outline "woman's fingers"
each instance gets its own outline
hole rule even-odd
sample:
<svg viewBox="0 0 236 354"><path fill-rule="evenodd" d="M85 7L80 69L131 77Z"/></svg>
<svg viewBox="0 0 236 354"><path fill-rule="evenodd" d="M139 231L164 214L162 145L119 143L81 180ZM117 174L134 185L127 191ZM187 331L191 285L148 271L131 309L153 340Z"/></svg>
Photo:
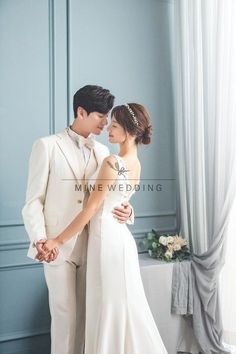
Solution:
<svg viewBox="0 0 236 354"><path fill-rule="evenodd" d="M57 257L59 253L59 249L58 248L54 248L51 252L49 256L50 257L50 261L54 261Z"/></svg>

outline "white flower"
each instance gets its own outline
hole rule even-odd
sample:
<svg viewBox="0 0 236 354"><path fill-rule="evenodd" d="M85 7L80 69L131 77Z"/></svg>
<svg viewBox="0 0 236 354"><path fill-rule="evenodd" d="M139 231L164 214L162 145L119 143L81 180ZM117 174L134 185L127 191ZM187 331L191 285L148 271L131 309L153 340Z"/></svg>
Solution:
<svg viewBox="0 0 236 354"><path fill-rule="evenodd" d="M181 248L180 244L176 243L178 244L174 244L173 247L174 251L178 251L182 249Z"/></svg>
<svg viewBox="0 0 236 354"><path fill-rule="evenodd" d="M173 252L174 248L174 245L172 244L168 244L167 247L170 252Z"/></svg>
<svg viewBox="0 0 236 354"><path fill-rule="evenodd" d="M159 239L159 243L165 246L167 245L167 238L165 236L161 236Z"/></svg>
<svg viewBox="0 0 236 354"><path fill-rule="evenodd" d="M172 236L168 236L167 239L167 243L173 243L174 242L174 238Z"/></svg>
<svg viewBox="0 0 236 354"><path fill-rule="evenodd" d="M149 255L152 256L152 250L148 250Z"/></svg>
<svg viewBox="0 0 236 354"><path fill-rule="evenodd" d="M153 248L157 248L157 243L155 242L153 242L152 245Z"/></svg>
<svg viewBox="0 0 236 354"><path fill-rule="evenodd" d="M165 257L169 259L171 259L173 254L172 253L171 251L167 250L165 253Z"/></svg>
<svg viewBox="0 0 236 354"><path fill-rule="evenodd" d="M187 240L186 240L181 237L177 237L175 241L175 243L180 245L181 247L181 248L186 245L187 245Z"/></svg>

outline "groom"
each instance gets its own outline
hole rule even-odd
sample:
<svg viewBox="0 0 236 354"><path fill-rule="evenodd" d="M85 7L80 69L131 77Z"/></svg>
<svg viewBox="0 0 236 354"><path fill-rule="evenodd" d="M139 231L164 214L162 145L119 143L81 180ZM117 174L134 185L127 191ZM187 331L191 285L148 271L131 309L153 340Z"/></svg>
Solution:
<svg viewBox="0 0 236 354"><path fill-rule="evenodd" d="M61 133L38 139L33 146L29 166L29 172L26 202L22 212L25 226L31 241L28 253L29 257L44 262L44 272L49 294L49 302L51 317L51 354L83 354L84 348L85 318L85 303L86 269L88 230L88 224L81 234L77 235L61 247L59 252L55 249L48 257L42 247L45 241L58 235L74 218L80 212L87 201L89 196L87 185L88 181L96 179L97 174L104 158L110 154L107 147L93 139L92 135L100 135L107 123L108 114L114 104L114 97L109 91L98 86L87 85L76 92L73 100L74 120L73 124ZM115 208L112 212L119 222L127 222L133 211L128 203Z"/></svg>

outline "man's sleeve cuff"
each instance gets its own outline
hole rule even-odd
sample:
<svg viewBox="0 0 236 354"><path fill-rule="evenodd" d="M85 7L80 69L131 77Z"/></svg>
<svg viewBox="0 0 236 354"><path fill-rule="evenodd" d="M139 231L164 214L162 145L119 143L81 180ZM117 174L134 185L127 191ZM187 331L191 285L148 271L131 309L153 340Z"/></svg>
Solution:
<svg viewBox="0 0 236 354"><path fill-rule="evenodd" d="M131 209L131 213L128 220L127 219L127 224L131 225L134 224L134 211L132 206Z"/></svg>
<svg viewBox="0 0 236 354"><path fill-rule="evenodd" d="M37 242L39 242L41 240L47 240L47 237L45 236L39 238L35 238L32 244L33 247L36 247Z"/></svg>

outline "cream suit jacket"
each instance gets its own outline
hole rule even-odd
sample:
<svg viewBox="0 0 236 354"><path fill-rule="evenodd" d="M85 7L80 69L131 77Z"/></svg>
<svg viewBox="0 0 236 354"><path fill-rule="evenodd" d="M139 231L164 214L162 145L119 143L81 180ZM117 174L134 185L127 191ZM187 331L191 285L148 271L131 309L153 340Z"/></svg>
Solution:
<svg viewBox="0 0 236 354"><path fill-rule="evenodd" d="M33 146L29 166L29 172L25 206L22 211L25 227L30 239L30 246L28 252L29 257L35 259L37 252L34 242L43 238L54 238L64 229L83 208L83 203L87 194L81 186L87 173L90 178L96 178L101 165L104 158L109 155L109 151L106 146L94 140L94 153L96 161L96 167L91 177L91 171L87 171L89 163L87 168L81 151L77 148L65 129L62 133L38 139ZM61 247L59 255L55 261L50 263L52 265L57 265L69 258L75 245L78 235L75 235ZM76 189L76 184L81 188Z"/></svg>

